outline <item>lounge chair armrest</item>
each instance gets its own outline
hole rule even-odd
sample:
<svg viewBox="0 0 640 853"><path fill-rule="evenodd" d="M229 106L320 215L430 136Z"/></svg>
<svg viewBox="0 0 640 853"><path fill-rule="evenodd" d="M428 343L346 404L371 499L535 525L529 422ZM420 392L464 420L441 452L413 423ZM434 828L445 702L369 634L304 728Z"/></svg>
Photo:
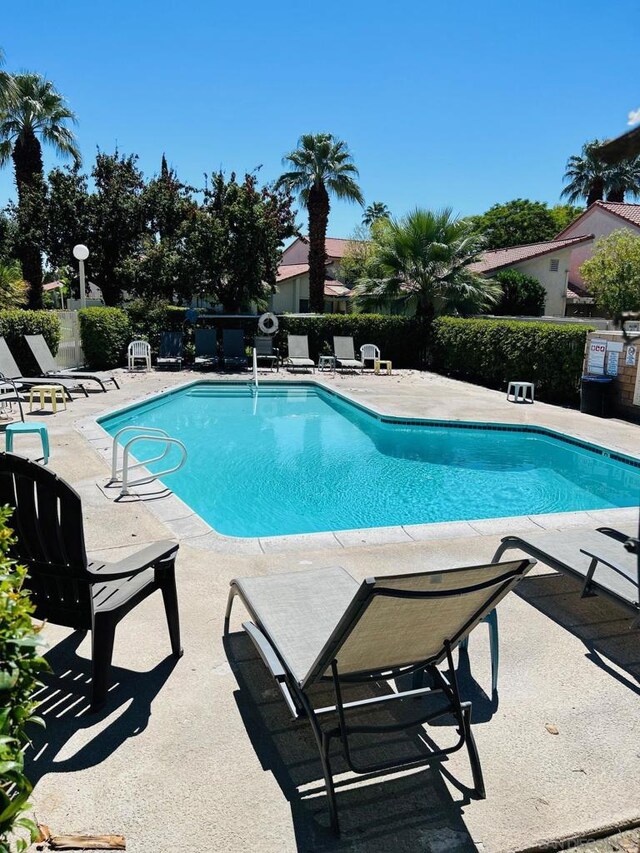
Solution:
<svg viewBox="0 0 640 853"><path fill-rule="evenodd" d="M598 527L597 531L621 543L625 543L630 537L622 532L610 527Z"/></svg>
<svg viewBox="0 0 640 853"><path fill-rule="evenodd" d="M99 572L89 571L90 577L95 580L112 580L123 579L139 573L151 567L162 568L157 566L158 562L170 560L174 557L180 545L170 540L163 540L146 547L139 551L115 563L105 563Z"/></svg>
<svg viewBox="0 0 640 853"><path fill-rule="evenodd" d="M284 681L286 678L286 673L273 647L266 637L254 623L250 622L246 622L241 625L252 641L264 663L277 681Z"/></svg>

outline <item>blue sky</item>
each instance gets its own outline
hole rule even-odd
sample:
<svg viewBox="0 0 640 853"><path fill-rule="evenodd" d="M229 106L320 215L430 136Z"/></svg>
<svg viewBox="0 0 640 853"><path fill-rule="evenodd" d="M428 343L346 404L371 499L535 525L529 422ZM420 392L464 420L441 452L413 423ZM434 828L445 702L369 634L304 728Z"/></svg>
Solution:
<svg viewBox="0 0 640 853"><path fill-rule="evenodd" d="M329 131L348 142L360 171L361 185L367 202L382 199L397 216L416 206L451 206L460 214L480 213L494 203L521 197L557 202L566 159L589 138L614 136L626 130L627 114L640 106L638 55L640 8L639 0L538 0L534 3L494 0L380 2L376 0L326 0L321 4L249 0L221 3L216 0L88 3L69 0L41 3L11 4L3 10L0 43L6 53L7 70L36 70L52 79L78 115L77 136L88 167L97 148L137 153L145 175L158 171L163 150L184 181L201 185L203 173L221 168L242 173L261 164L263 180L275 179L281 170L281 159L303 132ZM334 202L328 228L331 236L348 236L361 218L359 207ZM0 205L13 194L12 173L6 167L0 174ZM47 168L56 159L47 152Z"/></svg>

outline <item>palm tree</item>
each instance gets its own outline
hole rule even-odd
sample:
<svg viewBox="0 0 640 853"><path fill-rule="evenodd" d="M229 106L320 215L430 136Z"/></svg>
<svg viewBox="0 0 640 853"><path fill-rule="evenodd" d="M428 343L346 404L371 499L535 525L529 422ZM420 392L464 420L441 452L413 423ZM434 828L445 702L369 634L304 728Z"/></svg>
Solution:
<svg viewBox="0 0 640 853"><path fill-rule="evenodd" d="M382 202L374 202L366 207L362 219L363 225L369 227L377 220L390 218L390 212L386 204Z"/></svg>
<svg viewBox="0 0 640 853"><path fill-rule="evenodd" d="M9 265L0 264L0 309L4 310L24 307L27 301L28 295L28 285L23 279L19 264L17 262Z"/></svg>
<svg viewBox="0 0 640 853"><path fill-rule="evenodd" d="M311 310L321 314L324 310L324 291L326 252L325 245L328 217L330 209L330 193L338 198L363 204L364 200L356 179L359 174L345 142L327 133L307 134L300 137L297 148L283 158L283 164L292 166L290 170L281 175L276 184L276 188L285 188L293 194L298 194L302 203L308 208L309 222L309 298Z"/></svg>
<svg viewBox="0 0 640 853"><path fill-rule="evenodd" d="M625 194L640 195L640 156L611 165L606 164L598 157L598 149L604 142L596 139L583 145L581 155L572 155L567 162L564 180L569 182L561 194L572 204L585 199L587 206L606 197L607 201L624 202Z"/></svg>
<svg viewBox="0 0 640 853"><path fill-rule="evenodd" d="M470 267L484 247L484 238L473 231L468 221L453 217L451 209L446 208L439 211L416 209L401 220L391 222L378 238L377 259L379 277L359 280L355 288L357 303L365 309L378 309L391 302L402 303L414 310L416 315L427 318L446 313L473 313L484 310L497 301L502 292L500 286L474 272Z"/></svg>
<svg viewBox="0 0 640 853"><path fill-rule="evenodd" d="M11 75L6 72L0 71L0 110L5 110L13 95L15 87L12 75ZM4 51L0 47L0 69L5 63Z"/></svg>
<svg viewBox="0 0 640 853"><path fill-rule="evenodd" d="M13 160L18 197L18 219L20 230L17 251L24 277L30 285L30 305L37 308L42 303L42 257L41 252L44 211L46 197L41 142L49 143L61 156L70 156L79 164L80 158L74 136L68 125L76 123L75 115L68 107L62 95L58 93L52 83L40 75L32 73L14 75L15 93L0 111L0 166L5 165L9 159Z"/></svg>

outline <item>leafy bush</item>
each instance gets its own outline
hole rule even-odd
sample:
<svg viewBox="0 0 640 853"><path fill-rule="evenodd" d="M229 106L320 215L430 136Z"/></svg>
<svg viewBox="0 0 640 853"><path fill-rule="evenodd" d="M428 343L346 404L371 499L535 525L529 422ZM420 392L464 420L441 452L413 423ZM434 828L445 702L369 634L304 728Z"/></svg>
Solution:
<svg viewBox="0 0 640 853"><path fill-rule="evenodd" d="M440 318L434 322L432 330L432 353L433 367L436 371L492 388L505 389L509 380L518 379L535 382L536 396L546 401L563 405L574 405L577 401L587 333L591 328L535 322L448 318Z"/></svg>
<svg viewBox="0 0 640 853"><path fill-rule="evenodd" d="M31 621L33 607L23 586L27 571L8 557L8 551L14 540L11 529L6 525L12 510L4 506L0 511L0 853L10 853L12 833L17 829L27 830L35 840L36 825L23 814L29 807L28 799L33 788L24 774L23 751L28 739L26 730L29 723L44 723L33 714L37 705L32 696L37 686L39 673L48 666L37 650L41 643ZM26 849L27 843L23 839L13 837L13 843L18 851Z"/></svg>
<svg viewBox="0 0 640 853"><path fill-rule="evenodd" d="M32 355L22 336L42 334L47 342L53 354L57 353L61 337L60 324L57 315L53 312L42 310L28 310L15 309L0 311L0 336L4 337L20 367L26 375L32 374L36 366Z"/></svg>
<svg viewBox="0 0 640 853"><path fill-rule="evenodd" d="M79 310L80 330L82 345L87 365L92 369L105 369L120 365L125 361L127 346L132 339L129 318L125 311L117 308L99 307L92 307Z"/></svg>
<svg viewBox="0 0 640 853"><path fill-rule="evenodd" d="M537 279L514 270L503 270L495 275L495 280L500 284L503 292L502 296L492 312L497 315L510 315L541 316L544 312L546 293L545 288Z"/></svg>
<svg viewBox="0 0 640 853"><path fill-rule="evenodd" d="M276 344L286 356L286 338L288 333L304 335L308 335L311 359L317 360L320 354L333 352L333 335L353 336L356 355L363 344L370 343L377 345L380 349L382 358L391 360L396 368L418 368L424 365L426 358L426 348L428 337L428 325L419 319L400 316L361 314L327 314L311 317L298 317L285 315L279 318L280 326L276 338Z"/></svg>
<svg viewBox="0 0 640 853"><path fill-rule="evenodd" d="M142 299L136 299L127 303L124 307L129 319L131 331L131 340L145 340L149 342L153 353L157 355L161 332L168 330L181 329L186 317L187 308L171 305L165 302L149 301Z"/></svg>
<svg viewBox="0 0 640 853"><path fill-rule="evenodd" d="M274 343L285 356L287 333L308 335L311 357L315 359L321 354L332 352L332 335L353 336L356 350L364 343L374 343L380 348L382 357L392 360L397 368L417 368L423 365L426 359L427 325L418 319L399 316L356 314L327 314L310 317L301 317L285 315L279 317L279 328ZM135 300L125 306L131 325L132 339L137 337L150 341L153 353L157 352L161 330L185 329L185 347L191 343L191 324L185 324L186 309L161 303L146 303L141 300ZM217 318L204 310L198 314L208 313L207 318L197 321L199 325L217 328L220 340L222 328L241 328L244 332L246 345L251 346L255 335L259 334L256 317Z"/></svg>

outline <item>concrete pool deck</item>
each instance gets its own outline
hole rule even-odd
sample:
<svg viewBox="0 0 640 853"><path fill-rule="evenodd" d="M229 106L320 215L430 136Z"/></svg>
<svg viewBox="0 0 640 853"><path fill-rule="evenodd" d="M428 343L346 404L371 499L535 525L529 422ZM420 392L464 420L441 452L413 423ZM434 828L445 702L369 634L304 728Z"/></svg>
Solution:
<svg viewBox="0 0 640 853"><path fill-rule="evenodd" d="M85 434L90 418L199 376L185 373L122 374L122 389L75 400L66 413L31 417L48 421L52 450L50 467L74 485L83 497L87 547L102 557L114 560L172 532L181 543L177 566L184 657L173 665L160 596L152 596L122 622L116 636L112 692L106 710L94 716L86 712L89 644L67 630L48 624L44 631L54 672L41 693L47 730L35 733L28 769L36 784L33 799L36 816L56 834L76 832L123 833L130 851L369 851L517 851L539 849L562 840L593 838L598 832L640 824L637 782L640 766L640 632L631 630L626 614L600 598L580 599L578 586L540 566L499 608L501 641L500 698L497 707L488 699L489 653L485 627L474 633L469 648L470 671L462 666L462 689L474 706L474 730L485 776L487 800L470 801L464 788L471 776L463 753L429 769L392 775L375 784L348 784L339 796L344 831L340 841L330 837L319 763L307 723L290 723L285 707L256 654L239 632L242 610L236 607L230 641L222 643L222 620L231 577L341 565L358 577L488 561L504 533L541 526L530 519L492 519L475 531L439 525L435 536L406 536L379 544L371 531L335 545L333 538L315 539L295 549L263 547L245 552L238 539L213 547L191 514L171 529L148 507L164 500L115 503L102 489L110 473L102 453L105 436ZM507 403L503 394L428 374L408 372L392 376L316 375L316 379L377 410L395 416L536 424L633 456L640 447L640 428L620 421L604 421L541 403L526 406ZM548 523L559 526L634 525L638 510L625 509L555 516ZM39 455L35 441L22 435L15 451ZM446 737L446 725L430 729L435 738Z"/></svg>

